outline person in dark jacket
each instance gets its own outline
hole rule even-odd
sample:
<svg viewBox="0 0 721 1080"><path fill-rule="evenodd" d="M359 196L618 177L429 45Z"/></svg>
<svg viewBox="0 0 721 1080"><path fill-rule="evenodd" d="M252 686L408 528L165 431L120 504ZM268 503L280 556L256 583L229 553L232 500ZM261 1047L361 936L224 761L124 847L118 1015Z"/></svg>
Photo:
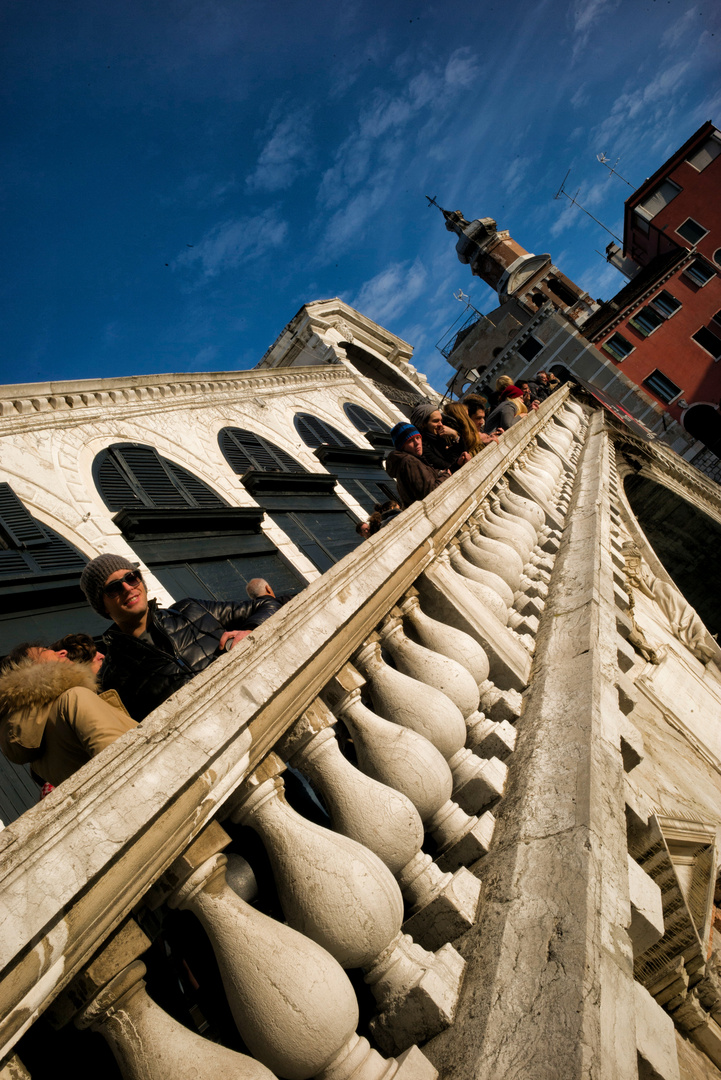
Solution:
<svg viewBox="0 0 721 1080"><path fill-rule="evenodd" d="M137 565L118 555L104 554L91 561L82 573L80 586L94 611L116 624L102 637L107 650L100 676L103 690L116 689L133 720L141 720L181 687L273 614L262 601L213 601L185 597L166 610L148 599L147 590Z"/></svg>
<svg viewBox="0 0 721 1080"><path fill-rule="evenodd" d="M458 432L453 427L445 425L441 410L431 404L426 403L416 407L411 413L410 422L421 433L423 444L423 461L441 471L449 470L453 472L470 459L470 455L465 452Z"/></svg>
<svg viewBox="0 0 721 1080"><path fill-rule="evenodd" d="M291 592L277 596L268 581L262 578L252 578L246 586L246 593L253 600L260 601L252 620L258 625L259 621L264 621L288 602L297 593ZM261 614L263 619L258 619Z"/></svg>
<svg viewBox="0 0 721 1080"><path fill-rule="evenodd" d="M404 509L416 501L423 498L446 480L451 473L440 471L426 463L423 458L423 443L421 435L413 425L406 423L398 423L390 433L395 448L386 459L386 471L395 479L398 492Z"/></svg>

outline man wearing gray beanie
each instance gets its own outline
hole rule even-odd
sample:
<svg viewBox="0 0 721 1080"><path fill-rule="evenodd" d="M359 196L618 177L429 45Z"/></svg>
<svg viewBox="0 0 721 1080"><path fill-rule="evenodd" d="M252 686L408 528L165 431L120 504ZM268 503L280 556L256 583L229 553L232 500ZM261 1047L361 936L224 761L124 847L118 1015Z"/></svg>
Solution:
<svg viewBox="0 0 721 1080"><path fill-rule="evenodd" d="M187 598L179 600L169 609L160 608L154 600L148 600L147 589L137 563L109 552L92 559L81 575L80 586L92 609L115 624L104 634L105 660L100 675L103 690L115 689L132 718L139 721L218 657L269 617L274 611L264 603L264 598L238 601L215 601Z"/></svg>

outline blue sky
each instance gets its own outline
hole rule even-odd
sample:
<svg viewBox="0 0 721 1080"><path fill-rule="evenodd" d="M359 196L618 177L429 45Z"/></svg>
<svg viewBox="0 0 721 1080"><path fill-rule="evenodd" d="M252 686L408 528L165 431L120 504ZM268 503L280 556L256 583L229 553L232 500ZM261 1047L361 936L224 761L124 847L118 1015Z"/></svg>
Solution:
<svg viewBox="0 0 721 1080"><path fill-rule="evenodd" d="M550 252L561 269L598 297L607 298L625 281L597 255L612 238L566 201L552 198L570 167L567 189L614 232L621 232L623 202L631 190L595 160L601 151L636 186L708 118L721 125L720 19L715 5L677 0L474 0L445 4L412 0L266 3L248 0L35 0L6 0L0 15L3 112L3 383L253 367L303 302L338 295L414 345L417 365L440 387L452 373L433 346L462 310L452 295L460 286L483 312L495 307L494 295L459 264L439 211L426 206L425 193L469 218L492 216L531 252Z"/></svg>

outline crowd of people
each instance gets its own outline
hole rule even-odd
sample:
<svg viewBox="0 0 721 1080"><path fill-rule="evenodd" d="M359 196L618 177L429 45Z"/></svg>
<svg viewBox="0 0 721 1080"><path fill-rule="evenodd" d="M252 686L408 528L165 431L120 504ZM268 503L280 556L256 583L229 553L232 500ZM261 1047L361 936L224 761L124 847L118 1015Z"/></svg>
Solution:
<svg viewBox="0 0 721 1080"><path fill-rule="evenodd" d="M534 381L522 381L516 385L509 376L501 376L496 383L495 392L486 387L486 394L469 394L460 402L445 403L442 407L429 404L418 405L411 414L409 421L397 424L391 431L394 449L386 459L386 471L395 480L400 502L377 505L371 518L357 526L357 531L365 539L372 535L399 512L437 488L446 479L488 446L497 444L507 430L539 407L542 401L561 384L554 376L542 371L537 374Z"/></svg>
<svg viewBox="0 0 721 1080"><path fill-rule="evenodd" d="M223 653L231 649L287 602L292 593L276 597L269 583L258 577L247 583L248 601L212 601L184 598L163 609L150 599L139 565L117 554L102 554L88 563L79 584L92 609L112 623L102 638L102 650L87 634L73 633L54 643L26 642L16 647L0 664L0 749L11 762L29 765L44 795L142 720ZM391 431L394 448L386 460L386 471L396 482L398 497L377 505L371 517L356 527L364 540L394 520L405 508L426 495L488 446L497 444L506 431L539 405L560 383L552 376L540 371L535 381L516 384L506 375L497 380L495 392L468 395L462 402L417 405L407 422L398 423Z"/></svg>
<svg viewBox="0 0 721 1080"><path fill-rule="evenodd" d="M293 594L276 595L266 580L255 577L247 584L248 601L210 601L187 598L176 601L171 608L161 608L150 598L138 564L116 554L103 554L87 563L79 584L91 608L113 624L102 638L103 653L88 634L71 634L52 644L30 641L17 646L4 660L0 669L0 749L11 762L28 765L45 795L126 732L136 727L149 713L275 613Z"/></svg>

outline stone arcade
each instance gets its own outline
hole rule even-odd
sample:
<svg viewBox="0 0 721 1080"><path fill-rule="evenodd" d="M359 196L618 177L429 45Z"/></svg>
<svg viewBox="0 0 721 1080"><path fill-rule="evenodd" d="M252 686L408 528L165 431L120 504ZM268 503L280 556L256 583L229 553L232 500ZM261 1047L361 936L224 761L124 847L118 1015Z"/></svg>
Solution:
<svg viewBox="0 0 721 1080"><path fill-rule="evenodd" d="M43 536L6 548L27 560L12 580L20 593L34 564L38 619L55 619L70 575L40 581L50 530L80 560L105 549L141 555L156 595L169 602L191 575L211 588L195 545L204 513L219 521L216 557L243 578L246 558L288 568L309 586L236 650L217 662L123 738L0 833L0 1076L27 1077L35 1023L100 1031L127 1077L361 1080L443 1080L699 1078L721 1076L721 985L713 947L721 780L721 650L649 545L623 485L641 477L668 484L715 528L721 526L719 489L670 452L639 444L566 385L506 436L370 540L344 552L342 531L317 526L321 514L350 514L381 479L374 440L352 424L361 409L386 428L401 416L376 384L353 368L346 327L315 364L289 370L6 389L2 398L3 477ZM206 931L245 1053L223 1046L178 1023L144 990L153 915L170 907L193 913ZM240 826L254 830L267 854L283 914L272 918L257 905L255 877L231 838ZM325 803L331 828L313 824L284 797L286 765L306 775ZM352 464L304 449L298 413L345 437ZM118 510L99 471L108 460L134 499ZM138 476L129 448L153 448L155 471ZM160 460L171 506L147 496ZM344 318L373 350L368 322L347 309ZM237 542L238 561L221 542L222 529ZM240 454L222 450L228 429ZM390 355L378 330L378 361Z"/></svg>

